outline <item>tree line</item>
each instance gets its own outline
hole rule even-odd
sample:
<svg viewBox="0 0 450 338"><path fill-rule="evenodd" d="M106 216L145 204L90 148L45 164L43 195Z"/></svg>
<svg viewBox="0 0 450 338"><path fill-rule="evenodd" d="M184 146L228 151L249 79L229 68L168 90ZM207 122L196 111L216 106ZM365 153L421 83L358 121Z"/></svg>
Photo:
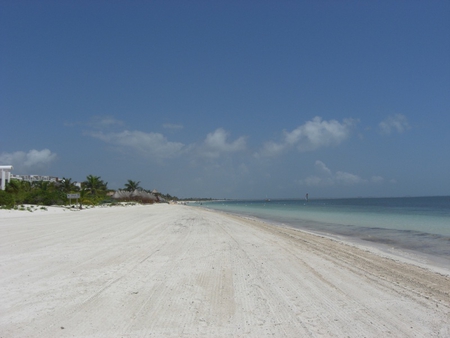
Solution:
<svg viewBox="0 0 450 338"><path fill-rule="evenodd" d="M12 179L7 183L4 191L0 190L0 206L8 208L23 204L52 205L66 205L70 202L66 194L80 194L79 203L86 205L95 205L114 202L108 193L115 191L107 188L108 183L103 181L100 176L88 175L85 180L81 184L81 188L74 183L71 178L64 178L58 182L41 181L31 182L14 179ZM127 180L122 190L132 191L139 190L151 192L140 187L140 181ZM178 198L169 194L159 194L164 200L177 200Z"/></svg>

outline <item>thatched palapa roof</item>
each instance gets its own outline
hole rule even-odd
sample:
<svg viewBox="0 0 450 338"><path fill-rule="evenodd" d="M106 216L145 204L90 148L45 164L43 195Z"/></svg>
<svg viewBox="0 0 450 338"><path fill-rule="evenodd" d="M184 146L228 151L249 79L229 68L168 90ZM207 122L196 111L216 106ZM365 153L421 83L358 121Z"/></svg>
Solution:
<svg viewBox="0 0 450 338"><path fill-rule="evenodd" d="M153 203L158 201L158 199L154 194L143 191L135 190L132 192L124 190L117 190L112 197L113 199L122 200L130 200L139 201L145 203Z"/></svg>

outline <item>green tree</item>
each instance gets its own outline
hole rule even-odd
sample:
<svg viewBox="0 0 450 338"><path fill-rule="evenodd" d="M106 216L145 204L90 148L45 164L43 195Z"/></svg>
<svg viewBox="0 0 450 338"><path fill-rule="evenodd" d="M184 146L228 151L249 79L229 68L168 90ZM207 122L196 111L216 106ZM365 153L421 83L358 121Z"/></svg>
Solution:
<svg viewBox="0 0 450 338"><path fill-rule="evenodd" d="M6 186L5 190L13 194L23 193L26 192L30 192L32 189L31 183L27 181L24 181L15 179L11 179Z"/></svg>
<svg viewBox="0 0 450 338"><path fill-rule="evenodd" d="M79 191L80 189L75 184L72 180L71 178L67 178L63 177L63 179L59 182L59 190L65 193L69 193Z"/></svg>
<svg viewBox="0 0 450 338"><path fill-rule="evenodd" d="M87 175L86 179L87 180L82 183L82 188L84 188L90 195L95 196L102 196L106 194L107 187L107 183L106 183L102 181L100 176Z"/></svg>
<svg viewBox="0 0 450 338"><path fill-rule="evenodd" d="M11 179L6 186L5 191L10 194L16 204L19 204L24 203L25 200L32 190L32 188L30 182L15 179Z"/></svg>
<svg viewBox="0 0 450 338"><path fill-rule="evenodd" d="M10 195L13 201L13 204L21 203L23 202L23 198L21 198L24 194L22 187L22 181L16 180L17 179L12 179L6 184L5 191L6 192Z"/></svg>
<svg viewBox="0 0 450 338"><path fill-rule="evenodd" d="M62 204L66 198L64 193L59 190L57 186L54 182L42 181L32 182L32 190L26 196L24 200L25 203L47 205Z"/></svg>
<svg viewBox="0 0 450 338"><path fill-rule="evenodd" d="M140 189L139 185L140 183L140 181L135 182L137 181L128 180L126 184L125 185L125 190L128 191L132 192L138 189Z"/></svg>
<svg viewBox="0 0 450 338"><path fill-rule="evenodd" d="M56 190L56 187L54 183L53 182L45 181L36 181L32 183L32 186L33 190L38 190L44 192L48 192Z"/></svg>
<svg viewBox="0 0 450 338"><path fill-rule="evenodd" d="M4 190L12 194L16 194L20 193L21 189L21 181L15 179L11 179L7 184Z"/></svg>

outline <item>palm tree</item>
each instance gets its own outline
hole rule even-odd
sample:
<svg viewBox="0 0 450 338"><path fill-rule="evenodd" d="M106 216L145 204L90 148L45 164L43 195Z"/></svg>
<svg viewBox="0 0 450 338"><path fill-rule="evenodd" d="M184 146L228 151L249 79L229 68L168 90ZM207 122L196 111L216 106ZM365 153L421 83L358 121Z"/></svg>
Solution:
<svg viewBox="0 0 450 338"><path fill-rule="evenodd" d="M125 190L128 191L132 192L138 189L140 189L139 185L140 181L135 182L137 181L128 180L128 181L125 185Z"/></svg>
<svg viewBox="0 0 450 338"><path fill-rule="evenodd" d="M79 189L72 180L71 178L67 178L63 177L63 178L59 183L59 188L62 192L69 193L73 192L74 191L79 191Z"/></svg>
<svg viewBox="0 0 450 338"><path fill-rule="evenodd" d="M106 183L102 181L100 176L87 175L86 179L87 180L82 183L82 188L86 189L89 194L94 195L104 194L106 192L107 188L107 183Z"/></svg>
<svg viewBox="0 0 450 338"><path fill-rule="evenodd" d="M20 204L23 203L32 192L33 188L30 182L15 179L11 179L6 186L6 192L7 192L12 195L16 204Z"/></svg>
<svg viewBox="0 0 450 338"><path fill-rule="evenodd" d="M23 181L18 180L14 179L11 179L7 184L5 190L10 196L10 201L12 201L11 207L17 203L22 203L23 201L23 196L25 195L25 191L23 189Z"/></svg>
<svg viewBox="0 0 450 338"><path fill-rule="evenodd" d="M32 183L33 189L34 190L38 190L42 192L48 192L54 190L54 185L52 182L46 181L36 181Z"/></svg>

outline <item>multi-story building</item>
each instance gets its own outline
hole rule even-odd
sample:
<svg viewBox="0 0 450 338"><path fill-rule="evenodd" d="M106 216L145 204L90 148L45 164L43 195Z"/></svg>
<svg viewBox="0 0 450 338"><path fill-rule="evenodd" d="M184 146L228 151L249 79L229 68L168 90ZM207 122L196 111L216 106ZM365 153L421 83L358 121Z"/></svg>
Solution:
<svg viewBox="0 0 450 338"><path fill-rule="evenodd" d="M0 175L1 190L5 190L6 184L11 180L9 179L14 179L22 181L35 182L41 181L54 182L60 182L63 180L58 177L42 175L17 175L11 174L11 170L13 170L13 166L9 165L0 165ZM74 182L75 186L81 188L81 182Z"/></svg>
<svg viewBox="0 0 450 338"><path fill-rule="evenodd" d="M32 182L40 181L57 182L61 180L58 177L41 175L16 175L12 174L9 176L13 179L17 179L18 180Z"/></svg>

